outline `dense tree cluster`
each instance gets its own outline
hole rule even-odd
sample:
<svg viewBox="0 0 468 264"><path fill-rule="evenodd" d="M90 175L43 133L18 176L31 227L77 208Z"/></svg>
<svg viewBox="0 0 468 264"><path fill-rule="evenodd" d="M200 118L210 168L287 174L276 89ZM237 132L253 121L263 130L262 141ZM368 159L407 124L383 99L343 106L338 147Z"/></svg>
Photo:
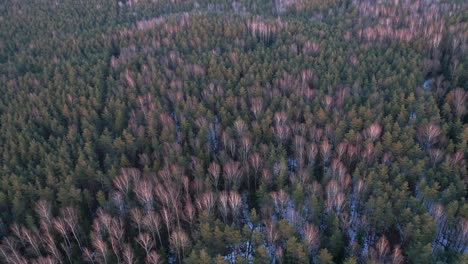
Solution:
<svg viewBox="0 0 468 264"><path fill-rule="evenodd" d="M223 0L33 1L5 0L0 9L0 262L11 263L396 263L466 263L468 250L467 157L468 130L467 115L468 60L466 55L467 5L464 1L439 1L413 0L387 1Z"/></svg>

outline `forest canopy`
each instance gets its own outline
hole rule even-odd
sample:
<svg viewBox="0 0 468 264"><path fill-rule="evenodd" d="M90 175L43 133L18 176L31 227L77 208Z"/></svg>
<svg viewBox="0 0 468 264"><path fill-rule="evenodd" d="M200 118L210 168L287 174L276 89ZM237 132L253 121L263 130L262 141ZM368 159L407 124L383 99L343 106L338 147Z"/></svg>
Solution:
<svg viewBox="0 0 468 264"><path fill-rule="evenodd" d="M393 0L121 0L2 0L0 12L0 263L350 263L468 263L467 155L468 151L468 61L467 57L468 11L467 1Z"/></svg>

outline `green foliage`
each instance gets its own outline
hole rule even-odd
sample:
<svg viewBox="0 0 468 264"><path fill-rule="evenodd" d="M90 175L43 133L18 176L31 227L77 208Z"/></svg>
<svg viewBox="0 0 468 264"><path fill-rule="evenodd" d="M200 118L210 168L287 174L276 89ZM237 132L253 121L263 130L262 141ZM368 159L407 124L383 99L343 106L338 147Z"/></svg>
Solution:
<svg viewBox="0 0 468 264"><path fill-rule="evenodd" d="M320 250L318 255L317 258L317 263L320 264L333 264L333 257L326 248Z"/></svg>
<svg viewBox="0 0 468 264"><path fill-rule="evenodd" d="M466 181L468 133L466 104L468 77L465 43L467 2L461 1L397 1L382 4L378 1L294 0L177 0L142 1L66 0L5 0L0 9L0 263L30 263L43 261L40 257L51 257L50 262L73 262L118 263L131 255L137 263L149 262L212 263L269 263L282 260L286 263L355 263L360 262L465 263L466 238L463 234L468 216Z"/></svg>

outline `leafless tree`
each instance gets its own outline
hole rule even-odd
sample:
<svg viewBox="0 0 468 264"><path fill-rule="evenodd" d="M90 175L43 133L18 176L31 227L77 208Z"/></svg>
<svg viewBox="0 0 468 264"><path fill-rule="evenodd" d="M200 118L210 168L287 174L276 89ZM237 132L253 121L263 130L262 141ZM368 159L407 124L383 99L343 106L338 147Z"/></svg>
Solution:
<svg viewBox="0 0 468 264"><path fill-rule="evenodd" d="M329 140L324 140L320 146L320 150L323 160L323 164L325 169L328 165L328 164L331 154L331 146L328 141Z"/></svg>
<svg viewBox="0 0 468 264"><path fill-rule="evenodd" d="M160 256L153 250L146 256L145 260L145 264L158 264L163 263L163 262Z"/></svg>
<svg viewBox="0 0 468 264"><path fill-rule="evenodd" d="M41 254L39 248L40 245L39 234L37 230L38 229L33 229L33 231L31 231L28 229L24 227L21 227L21 233L24 240L30 245L33 250L33 251L37 257L41 256Z"/></svg>
<svg viewBox="0 0 468 264"><path fill-rule="evenodd" d="M362 153L362 159L368 164L374 163L373 162L375 157L377 153L373 143L369 143L365 145L364 150L363 148L361 155Z"/></svg>
<svg viewBox="0 0 468 264"><path fill-rule="evenodd" d="M263 161L260 155L256 152L250 155L250 164L254 171L254 176L253 174L254 180L254 188L256 188L257 184L257 180L258 174L262 166L262 163Z"/></svg>
<svg viewBox="0 0 468 264"><path fill-rule="evenodd" d="M68 227L63 218L59 217L52 220L53 225L56 231L61 235L62 235L67 246L70 246L71 244L70 240L68 236Z"/></svg>
<svg viewBox="0 0 468 264"><path fill-rule="evenodd" d="M48 202L44 200L41 200L37 202L35 208L36 213L39 215L40 220L44 221L47 225L48 226L50 226L52 224L51 220L52 222L51 204Z"/></svg>
<svg viewBox="0 0 468 264"><path fill-rule="evenodd" d="M177 255L177 260L181 261L183 256L186 254L184 253L187 248L189 244L189 238L187 234L182 230L178 229L173 232L170 237L170 244L173 250Z"/></svg>
<svg viewBox="0 0 468 264"><path fill-rule="evenodd" d="M288 118L288 116L286 112L282 111L283 112L277 112L274 114L274 118L275 124L279 126L283 126L286 125L286 122Z"/></svg>
<svg viewBox="0 0 468 264"><path fill-rule="evenodd" d="M247 26L249 30L253 36L258 37L264 42L269 41L269 40L273 34L277 32L279 26L275 23L268 23L257 18L254 19L252 19L247 22Z"/></svg>
<svg viewBox="0 0 468 264"><path fill-rule="evenodd" d="M318 152L318 148L316 144L314 143L313 143L309 145L307 154L308 158L309 165L313 168L315 164L316 158Z"/></svg>
<svg viewBox="0 0 468 264"><path fill-rule="evenodd" d="M76 208L68 207L64 207L66 208L61 209L61 214L63 218L63 220L67 226L69 231L71 231L71 232L77 243L80 250L82 250L81 241L79 236L78 227L78 212Z"/></svg>
<svg viewBox="0 0 468 264"><path fill-rule="evenodd" d="M153 188L151 184L148 180L142 180L140 181L135 183L134 192L137 198L140 203L144 208L146 212L153 210L154 197L153 194Z"/></svg>
<svg viewBox="0 0 468 264"><path fill-rule="evenodd" d="M123 242L123 241L125 233L124 224L122 220L117 218L112 218L111 225L108 231L109 235L115 239L117 240L119 247Z"/></svg>
<svg viewBox="0 0 468 264"><path fill-rule="evenodd" d="M300 136L301 135L296 135L294 138L294 142L295 158L297 162L298 168L298 170L302 169L304 166L304 161L305 151L304 147L305 145L305 141L304 137Z"/></svg>
<svg viewBox="0 0 468 264"><path fill-rule="evenodd" d="M131 185L132 181L131 174L127 173L122 173L122 174L118 176L113 179L113 183L116 189L123 193L127 198L132 186Z"/></svg>
<svg viewBox="0 0 468 264"><path fill-rule="evenodd" d="M447 155L446 158L447 161L453 169L459 168L463 171L465 171L467 166L466 165L466 160L462 157L464 157L464 153L460 151L458 151L451 155Z"/></svg>
<svg viewBox="0 0 468 264"><path fill-rule="evenodd" d="M392 256L392 264L403 264L405 260L401 249L400 246L401 245L396 245L394 248Z"/></svg>
<svg viewBox="0 0 468 264"><path fill-rule="evenodd" d="M216 163L214 162L210 163L210 164L208 168L208 172L212 181L213 184L216 190L218 190L219 179L221 170L221 167Z"/></svg>
<svg viewBox="0 0 468 264"><path fill-rule="evenodd" d="M240 195L236 192L231 192L229 195L229 204L232 214L234 221L238 221L237 220L240 214L242 205L242 200Z"/></svg>
<svg viewBox="0 0 468 264"><path fill-rule="evenodd" d="M383 235L378 241L376 245L377 256L380 261L384 261L385 258L388 254L390 250L389 247L389 243L385 236Z"/></svg>
<svg viewBox="0 0 468 264"><path fill-rule="evenodd" d="M365 137L369 139L373 142L375 142L380 136L382 131L382 127L378 124L376 123L374 123L370 125L364 132Z"/></svg>
<svg viewBox="0 0 468 264"><path fill-rule="evenodd" d="M156 185L155 192L157 196L162 203L165 207L165 208L170 210L170 212L175 214L175 218L178 227L180 227L181 213L182 208L181 207L180 199L181 195L180 184L175 181L171 179L166 177L161 183ZM172 175L178 174L173 172ZM188 189L188 182L187 187Z"/></svg>
<svg viewBox="0 0 468 264"><path fill-rule="evenodd" d="M241 144L239 145L241 146L240 150L241 154L240 152L241 161L246 162L247 160L247 158L252 146L252 143L249 137L247 136L243 136L240 141Z"/></svg>
<svg viewBox="0 0 468 264"><path fill-rule="evenodd" d="M358 148L355 145L349 144L347 150L346 154L348 162L348 164L349 164L356 160L358 152Z"/></svg>
<svg viewBox="0 0 468 264"><path fill-rule="evenodd" d="M434 124L430 123L421 127L418 131L418 138L423 147L423 149L427 150L431 148L434 144L438 143L442 134L442 132L439 126L438 126Z"/></svg>
<svg viewBox="0 0 468 264"><path fill-rule="evenodd" d="M93 264L95 263L95 256L92 251L87 248L84 248L83 251L83 257L85 261Z"/></svg>
<svg viewBox="0 0 468 264"><path fill-rule="evenodd" d="M191 193L196 197L200 196L204 190L204 188L203 183L201 179L197 177L197 178L192 179L190 184L191 186Z"/></svg>
<svg viewBox="0 0 468 264"><path fill-rule="evenodd" d="M135 262L135 258L134 253L132 249L128 244L124 244L123 247L122 253L123 259L123 263L126 264L134 264Z"/></svg>
<svg viewBox="0 0 468 264"><path fill-rule="evenodd" d="M279 238L279 234L276 229L275 223L274 222L270 220L265 220L267 221L264 221L265 228L265 232L268 244L271 246L274 246L278 240Z"/></svg>
<svg viewBox="0 0 468 264"><path fill-rule="evenodd" d="M37 258L31 261L33 262L30 263L35 264L54 264L57 262L52 258L54 257L48 256L45 257L41 256Z"/></svg>
<svg viewBox="0 0 468 264"><path fill-rule="evenodd" d="M184 209L185 215L185 216L191 228L193 225L195 220L196 214L196 210L191 201L189 199L191 198L187 199L185 206L185 211Z"/></svg>
<svg viewBox="0 0 468 264"><path fill-rule="evenodd" d="M327 210L331 210L333 209L339 214L344 203L344 194L342 193L337 181L333 179L328 182L326 189L327 195L326 206L327 204Z"/></svg>
<svg viewBox="0 0 468 264"><path fill-rule="evenodd" d="M119 242L115 237L111 236L107 239L110 242L112 251L113 251L117 259L117 263L121 263L121 255L120 257L121 251L121 246Z"/></svg>
<svg viewBox="0 0 468 264"><path fill-rule="evenodd" d="M229 199L229 195L226 191L222 191L219 195L218 200L218 205L219 211L222 217L224 222L227 223L227 219L229 211L229 203L228 205Z"/></svg>
<svg viewBox="0 0 468 264"><path fill-rule="evenodd" d="M94 235L93 237L93 234L91 239L93 245L96 250L97 255L102 259L102 262L106 264L107 263L108 253L108 248L106 243L100 236Z"/></svg>
<svg viewBox="0 0 468 264"><path fill-rule="evenodd" d="M329 173L333 179L339 179L343 177L346 173L346 167L343 163L336 159L334 159L331 163L330 170L329 168Z"/></svg>
<svg viewBox="0 0 468 264"><path fill-rule="evenodd" d="M21 256L20 252L18 251L17 244L16 240L10 237L4 237L1 244L0 245L0 253L3 257L4 260L9 264L26 264L27 262L25 258Z"/></svg>
<svg viewBox="0 0 468 264"><path fill-rule="evenodd" d="M322 104L326 111L329 112L331 107L332 101L333 103L333 98L331 96L327 95L326 94L322 100Z"/></svg>
<svg viewBox="0 0 468 264"><path fill-rule="evenodd" d="M318 248L319 246L320 235L319 230L315 225L308 223L304 228L304 239L308 247L309 253L314 254Z"/></svg>
<svg viewBox="0 0 468 264"><path fill-rule="evenodd" d="M252 98L251 101L251 106L250 108L256 120L257 119L258 119L261 114L262 114L263 110L263 99L260 97L256 97L258 98Z"/></svg>
<svg viewBox="0 0 468 264"><path fill-rule="evenodd" d="M199 211L205 211L210 215L212 215L214 213L214 209L216 202L216 198L213 192L206 192L200 197L196 200L197 206Z"/></svg>
<svg viewBox="0 0 468 264"><path fill-rule="evenodd" d="M428 152L429 158L432 164L435 165L440 162L441 162L444 156L444 154L442 150L438 149L430 149Z"/></svg>
<svg viewBox="0 0 468 264"><path fill-rule="evenodd" d="M290 135L290 130L289 126L285 125L276 125L274 126L273 126L272 130L274 134L278 144L282 144L287 141Z"/></svg>
<svg viewBox="0 0 468 264"><path fill-rule="evenodd" d="M225 149L230 155L232 157L234 157L236 152L236 144L235 140L232 139L227 132L228 131L223 131L221 138L223 145Z"/></svg>
<svg viewBox="0 0 468 264"><path fill-rule="evenodd" d="M237 119L234 123L234 127L236 131L238 137L241 138L242 138L247 130L247 126L243 120L241 119Z"/></svg>
<svg viewBox="0 0 468 264"><path fill-rule="evenodd" d="M173 216L168 209L164 207L161 212L161 216L166 227L167 232L169 235L171 230L172 224Z"/></svg>
<svg viewBox="0 0 468 264"><path fill-rule="evenodd" d="M455 113L458 117L463 117L466 111L466 109L468 94L463 88L456 88L451 92L452 98L450 99L452 99L451 103Z"/></svg>
<svg viewBox="0 0 468 264"><path fill-rule="evenodd" d="M56 245L56 243L50 232L46 232L42 234L42 244L45 249L45 251L53 256L56 262L61 263L62 261L62 259L59 250Z"/></svg>
<svg viewBox="0 0 468 264"><path fill-rule="evenodd" d="M16 238L17 239L18 239L22 247L23 246L24 248L25 244L25 241L23 236L22 235L21 230L21 226L16 223L13 223L10 228L11 231Z"/></svg>
<svg viewBox="0 0 468 264"><path fill-rule="evenodd" d="M458 232L457 240L455 246L455 248L459 251L457 252L463 253L466 249L468 245L468 219L463 218L459 219L459 220L456 228Z"/></svg>
<svg viewBox="0 0 468 264"><path fill-rule="evenodd" d="M289 201L289 196L282 188L280 191L276 192L272 192L271 195L274 204L277 212L281 215L283 214L284 210L287 206L290 200Z"/></svg>
<svg viewBox="0 0 468 264"><path fill-rule="evenodd" d="M230 189L237 190L240 186L240 185L242 178L242 173L240 165L240 163L236 161L232 160L231 160L227 162L226 163L223 168L225 185L226 190L232 190Z"/></svg>
<svg viewBox="0 0 468 264"><path fill-rule="evenodd" d="M97 216L94 221L93 224L93 230L97 232L99 234L109 233L110 228L113 223L113 218L108 214L101 208L99 208L97 212Z"/></svg>
<svg viewBox="0 0 468 264"><path fill-rule="evenodd" d="M120 216L123 216L125 212L125 203L123 194L119 191L115 191L110 194L112 202L116 209L117 209Z"/></svg>
<svg viewBox="0 0 468 264"><path fill-rule="evenodd" d="M161 218L158 213L151 211L150 210L143 218L143 224L145 228L147 231L151 232L154 241L155 239L155 234L156 236L157 234L160 245L163 245L161 235L162 226L162 222Z"/></svg>
<svg viewBox="0 0 468 264"><path fill-rule="evenodd" d="M132 208L130 212L130 217L133 223L136 224L138 231L139 234L141 231L141 227L143 223L143 214L139 208Z"/></svg>
<svg viewBox="0 0 468 264"><path fill-rule="evenodd" d="M348 146L348 142L346 141L344 141L340 143L336 146L336 151L338 161L339 159L340 161L346 152Z"/></svg>
<svg viewBox="0 0 468 264"><path fill-rule="evenodd" d="M135 241L145 250L147 256L149 253L153 247L154 246L154 242L150 235L147 233L141 233L136 237Z"/></svg>
<svg viewBox="0 0 468 264"><path fill-rule="evenodd" d="M312 138L314 142L314 143L318 143L321 139L323 135L323 129L319 128L314 128L316 129L311 129L309 132L309 133Z"/></svg>
<svg viewBox="0 0 468 264"><path fill-rule="evenodd" d="M262 184L263 184L268 187L270 187L272 184L272 176L269 170L265 168L262 171L261 180Z"/></svg>

